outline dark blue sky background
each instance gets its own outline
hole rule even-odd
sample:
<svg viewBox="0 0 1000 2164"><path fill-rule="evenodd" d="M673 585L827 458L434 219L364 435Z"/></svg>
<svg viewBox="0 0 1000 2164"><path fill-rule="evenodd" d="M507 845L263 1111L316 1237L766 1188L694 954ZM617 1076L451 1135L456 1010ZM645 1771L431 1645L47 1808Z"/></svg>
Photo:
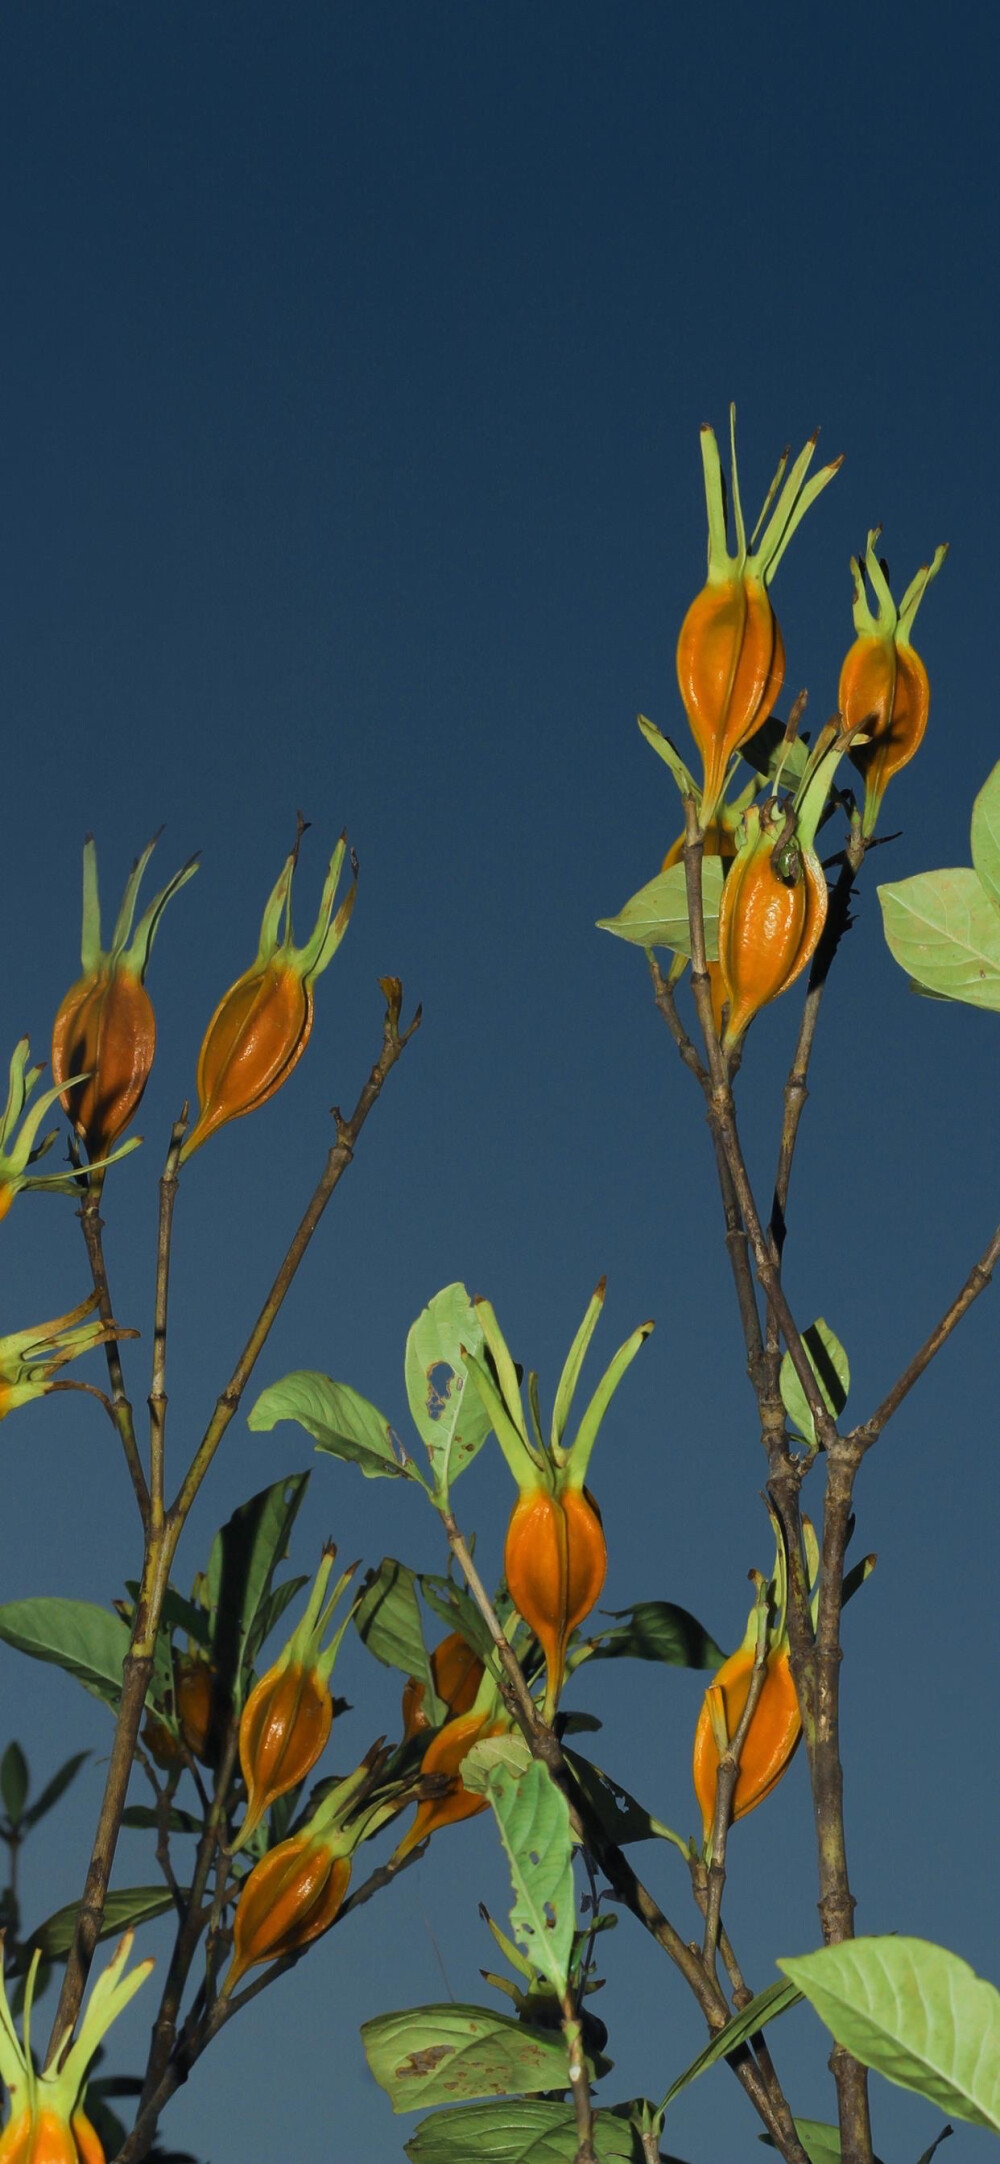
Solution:
<svg viewBox="0 0 1000 2164"><path fill-rule="evenodd" d="M298 872L297 927L309 931L327 854L345 823L363 865L355 922L319 992L313 1045L287 1089L257 1117L224 1130L185 1172L176 1220L170 1444L178 1466L198 1435L324 1159L331 1101L352 1104L380 1040L379 974L398 972L426 1022L379 1106L258 1371L261 1386L296 1365L326 1367L403 1421L402 1340L426 1298L456 1276L493 1299L513 1347L549 1389L595 1279L609 1273L603 1357L648 1313L659 1328L618 1397L592 1468L609 1538L608 1606L659 1596L691 1606L727 1647L742 1635L749 1565L770 1562L762 1478L699 1102L651 1006L642 957L592 928L653 874L680 821L670 782L634 729L639 708L683 738L672 663L678 624L705 571L698 425L739 401L744 502L755 513L780 447L823 423L822 452L847 461L795 540L775 582L792 690L809 685L813 723L830 711L850 627L848 557L880 519L897 592L942 538L953 550L918 619L934 702L921 758L892 787L879 851L829 991L795 1179L787 1279L801 1320L825 1313L851 1352L854 1414L869 1410L960 1283L996 1219L995 1020L912 998L881 941L874 880L967 858L970 802L999 753L994 710L997 324L993 74L971 11L591 5L120 5L8 5L0 36L4 315L3 1058L22 1031L43 1057L55 1007L78 969L80 843L96 833L107 922L134 854L163 821L156 885L197 847L204 865L164 918L149 976L161 1047L139 1124L148 1141L108 1191L108 1249L117 1313L149 1335L156 1174L213 1005L254 953L260 912L303 810L313 823ZM856 1553L877 1549L880 1568L847 1619L844 1717L850 1847L860 1929L926 1934L996 1979L995 1294L986 1296L862 1473ZM446 1995L477 1999L490 1950L476 1901L504 1914L507 1881L485 1822L438 1837L425 1860L232 2026L174 2105L169 2135L216 2164L285 2155L396 2160L407 2136L366 2073L356 2028L372 2012ZM139 1561L131 1493L98 1408L68 1397L30 1408L4 1428L4 1598L57 1590L107 1602ZM78 1891L100 1792L108 1717L63 1676L2 1653L3 1730L22 1736L41 1781L73 1747L98 1753L24 1872L32 1921ZM807 1775L802 1763L733 1838L727 1917L754 1986L818 1939ZM705 1677L619 1665L592 1673L599 1755L668 1823L693 1828L689 1743ZM605 1949L613 2098L661 2093L703 2041L697 2011L667 1964L626 1918ZM308 1570L330 1531L346 1553L443 1565L434 1523L417 1498L319 1459L291 1559ZM4 1230L3 1329L70 1308L86 1291L86 1265L69 1201L22 1197ZM238 1420L200 1501L177 1575L187 1584L218 1524L244 1495L311 1459L293 1428L253 1437ZM751 1168L767 1192L799 1000L793 993L752 1032L739 1087ZM699 2164L753 2156L757 2122L724 2070L677 2102L664 2145ZM330 1761L346 1768L397 1715L396 1683L349 1641L337 1678L353 1705ZM773 2034L796 2111L833 2117L822 2033L803 2009ZM498 1571L511 1488L500 1459L485 1452L458 1497L486 1568ZM886 2164L915 2164L938 2115L881 2086L875 2143ZM635 1859L684 1931L695 1928L680 1859L639 1850ZM122 1883L155 1875L134 1836L117 1865ZM153 2009L150 1989L121 2026L137 2054ZM955 2164L987 2158L987 2136L961 2129ZM137 1402L149 1386L141 1348L128 1365Z"/></svg>

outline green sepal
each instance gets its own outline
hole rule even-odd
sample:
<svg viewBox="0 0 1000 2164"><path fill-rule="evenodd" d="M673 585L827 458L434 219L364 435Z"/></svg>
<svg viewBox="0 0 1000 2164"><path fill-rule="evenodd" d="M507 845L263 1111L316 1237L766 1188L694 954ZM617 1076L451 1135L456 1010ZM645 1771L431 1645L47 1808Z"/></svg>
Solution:
<svg viewBox="0 0 1000 2164"><path fill-rule="evenodd" d="M670 739L664 736L653 722L640 713L637 717L637 724L644 738L668 767L677 785L682 798L690 797L700 804L700 791L692 775Z"/></svg>
<svg viewBox="0 0 1000 2164"><path fill-rule="evenodd" d="M602 1420L618 1384L640 1348L655 1326L652 1321L646 1321L636 1329L618 1350L601 1379L583 1415L573 1443L565 1458L565 1471L561 1485L581 1491L585 1483L590 1458Z"/></svg>
<svg viewBox="0 0 1000 2164"><path fill-rule="evenodd" d="M86 836L83 855L83 912L81 946L81 960L84 976L91 976L106 967L110 972L121 970L143 982L157 928L168 901L198 869L198 856L191 857L147 907L133 935L132 924L140 883L159 835L152 839L130 869L109 950L104 951L101 942L101 920L95 843L92 836Z"/></svg>
<svg viewBox="0 0 1000 2164"><path fill-rule="evenodd" d="M0 1125L0 1187L11 1187L15 1192L46 1187L58 1192L80 1193L80 1174L74 1170L38 1174L28 1170L48 1152L59 1136L55 1128L36 1145L37 1132L48 1110L59 1100L65 1090L90 1078L87 1074L72 1075L45 1092L24 1119L12 1149L7 1147L24 1113L25 1107L43 1070L41 1064L28 1068L29 1039L20 1039L10 1060L8 1097ZM103 1159L88 1163L88 1173L105 1169L141 1145L141 1137L132 1137Z"/></svg>
<svg viewBox="0 0 1000 2164"><path fill-rule="evenodd" d="M520 1385L515 1365L490 1302L481 1296L473 1299L473 1306L482 1329L485 1343L493 1360L501 1394L509 1416L528 1443L520 1394Z"/></svg>
<svg viewBox="0 0 1000 2164"><path fill-rule="evenodd" d="M577 1383L590 1342L603 1310L606 1292L606 1277L601 1276L566 1358L556 1391L551 1426L551 1444L553 1457L558 1465L566 1455L562 1450L561 1445Z"/></svg>
<svg viewBox="0 0 1000 2164"><path fill-rule="evenodd" d="M857 636L873 638L903 646L911 645L910 634L917 611L926 589L941 567L948 552L948 544L938 545L929 564L920 567L908 586L898 607L894 601L887 578L877 554L877 545L882 533L881 525L869 531L864 560L852 556L850 563L854 589L852 615ZM868 599L865 581L867 575L877 605L873 612Z"/></svg>
<svg viewBox="0 0 1000 2164"><path fill-rule="evenodd" d="M740 496L735 437L735 404L730 405L731 488L736 547L730 554L727 535L725 493L717 441L713 430L706 425L700 432L709 533L708 583L720 584L752 577L767 587L792 536L810 506L841 465L840 458L823 468L806 485L805 478L817 444L816 433L807 441L786 479L787 450L782 456L755 527L748 550ZM773 503L770 518L763 524Z"/></svg>
<svg viewBox="0 0 1000 2164"><path fill-rule="evenodd" d="M331 857L323 889L315 927L309 940L302 948L293 950L291 959L295 962L304 982L309 982L324 971L336 952L349 924L357 892L357 868L354 860L354 878L342 904L334 916L334 905L347 845L346 834L342 834Z"/></svg>
<svg viewBox="0 0 1000 2164"><path fill-rule="evenodd" d="M553 1481L548 1461L532 1449L525 1435L515 1424L489 1372L477 1358L467 1351L462 1351L463 1362L486 1410L509 1468L522 1496L542 1487L551 1492Z"/></svg>

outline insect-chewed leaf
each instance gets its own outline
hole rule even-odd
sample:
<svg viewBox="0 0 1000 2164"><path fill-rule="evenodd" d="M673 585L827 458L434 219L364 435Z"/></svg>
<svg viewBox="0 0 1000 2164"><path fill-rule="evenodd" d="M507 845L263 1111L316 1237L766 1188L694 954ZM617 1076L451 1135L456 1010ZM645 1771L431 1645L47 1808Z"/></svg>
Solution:
<svg viewBox="0 0 1000 2164"><path fill-rule="evenodd" d="M846 1350L823 1318L819 1318L802 1333L802 1341L823 1402L834 1419L838 1419L846 1404L850 1382L850 1368ZM805 1393L792 1364L790 1356L786 1351L781 1364L779 1382L781 1397L795 1431L815 1446L815 1424Z"/></svg>
<svg viewBox="0 0 1000 2164"><path fill-rule="evenodd" d="M885 938L894 958L920 988L938 996L990 1010L1000 1009L1000 910L971 866L918 874L910 879L878 888Z"/></svg>
<svg viewBox="0 0 1000 2164"><path fill-rule="evenodd" d="M490 1418L462 1362L462 1350L481 1359L484 1345L482 1326L464 1285L456 1282L436 1294L420 1314L407 1335L404 1360L404 1378L413 1421L426 1448L438 1493L447 1498L451 1483L472 1461L490 1433Z"/></svg>
<svg viewBox="0 0 1000 2164"><path fill-rule="evenodd" d="M315 1371L296 1371L264 1390L248 1416L248 1426L254 1430L269 1430L282 1420L295 1420L313 1437L319 1449L335 1457L357 1464L366 1478L399 1477L405 1470L394 1449L392 1425L377 1408L353 1389Z"/></svg>
<svg viewBox="0 0 1000 2164"><path fill-rule="evenodd" d="M616 917L598 921L598 927L641 947L663 947L690 956L690 938L684 864L678 864L661 873L629 899ZM702 864L702 889L707 959L718 960L718 915L722 889L723 869L719 857L704 857Z"/></svg>
<svg viewBox="0 0 1000 2164"><path fill-rule="evenodd" d="M580 2141L574 2112L563 2104L531 2098L515 2098L505 2102L479 2104L435 2113L418 2126L404 2149L411 2164L469 2164L469 2158L481 2159L483 2164L574 2164ZM601 2110L595 2113L595 2141L602 2164L642 2164L644 2152L638 2129L628 2121Z"/></svg>
<svg viewBox="0 0 1000 2164"><path fill-rule="evenodd" d="M566 1990L575 1926L575 1900L568 1801L544 1764L532 1758L521 1736L501 1735L476 1744L463 1762L462 1777L465 1788L485 1795L493 1808L510 1868L515 1897L511 1915L512 1934L528 1958L560 1994Z"/></svg>
<svg viewBox="0 0 1000 2164"><path fill-rule="evenodd" d="M862 2062L897 2084L921 2094L944 2111L1000 2134L1000 1993L959 1957L922 1939L910 1937L866 1937L777 1964L808 1998L837 2041Z"/></svg>
<svg viewBox="0 0 1000 2164"><path fill-rule="evenodd" d="M586 1805L605 1833L618 1846L625 1846L634 1841L657 1838L660 1832L659 1825L629 1791L580 1754L564 1747L564 1754Z"/></svg>
<svg viewBox="0 0 1000 2164"><path fill-rule="evenodd" d="M487 2008L451 2002L380 2015L362 2025L361 2036L369 2067L397 2113L448 2102L567 2086L566 2050L561 2031L540 2029Z"/></svg>

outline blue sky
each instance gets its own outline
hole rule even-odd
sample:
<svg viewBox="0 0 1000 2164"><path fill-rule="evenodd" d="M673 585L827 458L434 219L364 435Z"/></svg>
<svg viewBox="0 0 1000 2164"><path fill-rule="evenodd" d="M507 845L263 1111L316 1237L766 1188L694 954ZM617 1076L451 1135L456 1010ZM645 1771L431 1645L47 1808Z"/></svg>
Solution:
<svg viewBox="0 0 1000 2164"><path fill-rule="evenodd" d="M318 995L314 1042L283 1095L193 1159L177 1207L170 1421L175 1463L199 1432L322 1163L332 1102L352 1103L380 1040L379 974L399 973L426 1023L388 1087L258 1371L261 1385L296 1365L325 1368L403 1418L402 1339L426 1298L456 1276L492 1298L513 1346L551 1387L594 1281L609 1274L605 1353L648 1313L658 1331L618 1397L592 1468L609 1535L608 1606L659 1596L687 1604L726 1645L742 1634L748 1567L770 1557L758 1455L700 1106L651 1007L642 958L593 928L654 872L680 821L668 778L634 728L638 709L681 738L672 649L705 564L698 426L738 400L745 503L760 501L780 447L822 425L822 453L847 460L794 541L775 582L792 690L808 684L814 722L830 711L850 627L848 558L879 519L897 591L941 539L952 553L918 620L934 701L921 759L894 784L878 853L828 995L795 1182L787 1280L801 1319L824 1313L850 1349L856 1414L871 1408L987 1244L996 1212L994 1019L913 999L882 944L874 880L967 858L970 802L998 755L987 662L995 629L996 337L992 75L976 42L922 7L849 10L489 5L50 5L7 8L0 33L5 383L2 708L6 741L3 1018L43 1056L55 1007L78 968L80 843L94 831L109 916L133 856L163 822L158 884L196 847L203 866L165 916L149 973L160 1049L139 1125L148 1140L109 1192L109 1252L117 1310L149 1335L155 1177L214 1002L254 954L261 906L305 812L297 923L308 930L329 849L345 824L362 862L355 922ZM880 1565L845 1626L845 1750L858 1926L938 1938L997 1979L992 1800L1000 1770L986 1677L995 1671L993 1302L988 1294L862 1473L857 1541ZM476 1999L489 1952L475 1904L503 1911L505 1877L484 1824L462 1827L233 2026L175 2103L169 2134L216 2164L280 2153L396 2159L406 2136L365 2071L355 2030L366 2014L443 1995ZM97 1408L81 1397L33 1406L4 1428L6 1598L55 1589L106 1602L137 1565L131 1498ZM808 1788L802 1763L733 1841L728 1915L754 1984L817 1938ZM67 1679L3 1652L4 1719L43 1775L73 1747L97 1751L48 1850L26 1857L25 1907L41 1917L77 1890L101 1787L102 1715ZM671 1824L694 1826L688 1750L704 1677L616 1666L592 1677L603 1759ZM606 1945L612 2097L661 2093L702 2041L695 2007L627 1919ZM413 1499L318 1459L291 1561L307 1570L329 1531L345 1552L441 1567L436 1527ZM4 1230L4 1329L68 1308L86 1289L71 1203L28 1196ZM292 1428L252 1436L237 1422L198 1507L178 1576L197 1569L213 1529L245 1494L310 1460ZM794 992L753 1031L739 1086L750 1166L767 1189L797 1008ZM678 2102L664 2142L694 2164L753 2155L756 2126L734 2082L717 2072ZM395 1682L347 1645L344 1763L396 1718ZM774 2039L798 2112L832 2118L822 2035L802 2011ZM932 2110L882 2088L875 2143L886 2164L912 2164L938 2127ZM459 1494L495 1570L511 1495L504 1466L485 1454ZM685 1930L685 1879L670 1852L640 1862ZM136 1840L122 1848L121 1879L153 1874ZM953 2152L976 2164L987 2137L963 2128Z"/></svg>

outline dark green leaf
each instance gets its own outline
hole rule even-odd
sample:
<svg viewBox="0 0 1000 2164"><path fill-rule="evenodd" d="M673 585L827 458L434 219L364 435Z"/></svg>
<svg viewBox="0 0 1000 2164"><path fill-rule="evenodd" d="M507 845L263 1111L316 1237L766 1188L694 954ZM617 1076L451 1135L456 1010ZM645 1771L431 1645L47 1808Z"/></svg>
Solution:
<svg viewBox="0 0 1000 2164"><path fill-rule="evenodd" d="M930 2164L935 2152L942 2142L953 2134L954 2130L949 2123L936 2138L929 2148L923 2152L917 2164Z"/></svg>
<svg viewBox="0 0 1000 2164"><path fill-rule="evenodd" d="M472 2098L568 2086L566 2047L560 2030L537 2029L489 2009L452 2002L384 2014L362 2025L361 2036L371 2071L398 2113Z"/></svg>
<svg viewBox="0 0 1000 2164"><path fill-rule="evenodd" d="M719 2031L690 2065L672 2084L663 2100L663 2110L691 2082L709 2067L746 2043L749 2038L779 2015L801 2001L803 1993L792 1985L776 1983L755 1995L754 1999Z"/></svg>
<svg viewBox="0 0 1000 2164"><path fill-rule="evenodd" d="M173 1909L174 1903L171 1892L162 1886L111 1889L107 1895L100 1933L101 1940L118 1935L129 1926L149 1921ZM40 1949L46 1959L64 1959L73 1941L80 1903L73 1903L57 1911L33 1931L17 1953L14 1964L15 1973L27 1968L36 1949ZM186 1898L187 1889L182 1889L182 1898Z"/></svg>
<svg viewBox="0 0 1000 2164"><path fill-rule="evenodd" d="M156 1807L142 1805L133 1805L126 1807L122 1817L123 1826L135 1830L158 1831L160 1822ZM172 1806L168 1818L168 1831L191 1835L200 1835L204 1829L204 1821L190 1813Z"/></svg>
<svg viewBox="0 0 1000 2164"><path fill-rule="evenodd" d="M487 1626L472 1598L448 1578L421 1572L416 1581L425 1600L434 1613L445 1623L449 1631L457 1630L484 1659L492 1652L492 1640Z"/></svg>
<svg viewBox="0 0 1000 2164"><path fill-rule="evenodd" d="M17 1826L22 1818L30 1784L28 1764L20 1744L15 1740L8 1744L0 1761L0 1793L8 1819L13 1826Z"/></svg>
<svg viewBox="0 0 1000 2164"><path fill-rule="evenodd" d="M412 2164L470 2164L470 2159L481 2159L483 2164L574 2164L579 2142L574 2112L563 2104L525 2097L440 2111L421 2122L403 2149ZM595 2141L601 2164L642 2164L644 2151L637 2129L627 2121L599 2110L595 2115Z"/></svg>
<svg viewBox="0 0 1000 2164"><path fill-rule="evenodd" d="M355 1628L370 1652L383 1664L415 1677L425 1685L424 1710L434 1724L445 1717L445 1710L435 1694L429 1659L423 1636L420 1607L415 1588L415 1574L406 1566L392 1558L384 1558L365 1589L354 1617Z"/></svg>
<svg viewBox="0 0 1000 2164"><path fill-rule="evenodd" d="M261 1647L266 1641L293 1599L311 1583L307 1575L299 1575L283 1581L272 1589L261 1602L252 1628L247 1637L246 1650L246 1664L248 1669L254 1667Z"/></svg>
<svg viewBox="0 0 1000 2164"><path fill-rule="evenodd" d="M632 1842L657 1837L659 1827L643 1806L621 1785L588 1760L572 1750L565 1749L564 1754L583 1797L587 1809L616 1846L625 1846Z"/></svg>
<svg viewBox="0 0 1000 2164"><path fill-rule="evenodd" d="M405 1468L397 1453L392 1426L376 1407L355 1391L316 1371L295 1371L261 1393L247 1419L252 1430L270 1430L282 1420L295 1420L313 1437L319 1450L358 1466L366 1478L402 1476Z"/></svg>
<svg viewBox="0 0 1000 2164"><path fill-rule="evenodd" d="M581 1643L588 1659L635 1658L694 1668L718 1670L727 1656L695 1617L682 1607L666 1601L644 1601L622 1611L607 1611L618 1621L618 1627L606 1630Z"/></svg>
<svg viewBox="0 0 1000 2164"><path fill-rule="evenodd" d="M784 744L784 724L775 716L771 716L740 747L740 755L763 779L772 779L780 766L783 783L790 784L801 779L808 757L808 736L797 737L789 747Z"/></svg>
<svg viewBox="0 0 1000 2164"><path fill-rule="evenodd" d="M262 1608L270 1596L273 1573L286 1552L291 1531L311 1477L305 1471L270 1485L238 1508L216 1536L207 1573L213 1652L221 1689L230 1694L237 1708L241 1702L248 1666L248 1648Z"/></svg>
<svg viewBox="0 0 1000 2164"><path fill-rule="evenodd" d="M829 1413L837 1421L846 1405L850 1382L850 1366L845 1348L821 1316L802 1332L802 1342L818 1386L819 1394ZM793 1427L810 1445L815 1446L815 1424L805 1394L787 1351L782 1358L779 1376L780 1394Z"/></svg>
<svg viewBox="0 0 1000 2164"><path fill-rule="evenodd" d="M23 1823L26 1828L33 1827L51 1810L72 1783L81 1767L91 1755L88 1750L72 1755L48 1782L39 1796L24 1814Z"/></svg>
<svg viewBox="0 0 1000 2164"><path fill-rule="evenodd" d="M89 1603L55 1597L38 1597L8 1603L0 1607L0 1638L33 1658L58 1665L78 1679L94 1695L115 1707L120 1696L123 1661L128 1651L130 1632L119 1615Z"/></svg>

